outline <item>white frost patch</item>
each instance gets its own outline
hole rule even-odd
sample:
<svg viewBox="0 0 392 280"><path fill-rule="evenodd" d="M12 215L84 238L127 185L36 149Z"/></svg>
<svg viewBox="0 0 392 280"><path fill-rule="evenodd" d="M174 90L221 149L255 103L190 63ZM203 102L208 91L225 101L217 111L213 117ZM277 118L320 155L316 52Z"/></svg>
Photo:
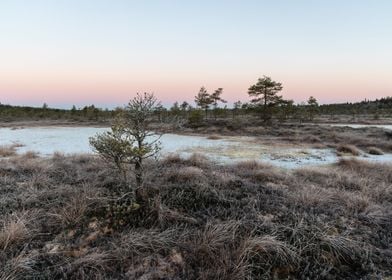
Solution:
<svg viewBox="0 0 392 280"><path fill-rule="evenodd" d="M203 154L219 163L229 163L246 160L255 160L269 163L286 168L293 168L307 166L311 166L334 163L339 159L333 150L329 149L318 149L282 147L263 145L255 141L253 137L226 137L225 139L213 140L200 136L190 136L171 134L164 134L160 140L162 144L162 154L176 153L185 156L198 152ZM8 145L17 143L24 145L18 148L18 153L23 153L27 151L34 151L39 153L43 156L48 156L56 152L61 152L66 154L85 153L91 153L92 150L89 144L89 137L93 136L97 133L101 133L108 130L108 128L80 127L40 127L35 128L16 129L6 128L0 128L0 145ZM367 155L363 155L355 158L372 161L385 162L392 162L392 154L379 155L381 156Z"/></svg>
<svg viewBox="0 0 392 280"><path fill-rule="evenodd" d="M380 128L388 130L392 130L392 125L386 125L368 124L336 124L330 123L332 124L323 124L321 125L326 125L336 127L348 127L357 129L358 128L364 128L371 127Z"/></svg>

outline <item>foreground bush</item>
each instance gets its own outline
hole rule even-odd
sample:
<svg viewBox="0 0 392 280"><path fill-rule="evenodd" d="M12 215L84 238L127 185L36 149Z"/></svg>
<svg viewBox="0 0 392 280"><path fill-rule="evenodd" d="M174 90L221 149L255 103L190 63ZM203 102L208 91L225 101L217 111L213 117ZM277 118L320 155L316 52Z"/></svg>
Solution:
<svg viewBox="0 0 392 280"><path fill-rule="evenodd" d="M98 158L84 155L66 157L57 153L51 160L26 155L0 161L0 279L288 279L382 279L392 275L392 167L344 159L333 167L301 169L290 172L277 169L271 166L249 161L231 166L216 166L199 154L186 160L174 155L159 162L146 162L145 191L150 203L138 206L128 194L129 189L122 179Z"/></svg>

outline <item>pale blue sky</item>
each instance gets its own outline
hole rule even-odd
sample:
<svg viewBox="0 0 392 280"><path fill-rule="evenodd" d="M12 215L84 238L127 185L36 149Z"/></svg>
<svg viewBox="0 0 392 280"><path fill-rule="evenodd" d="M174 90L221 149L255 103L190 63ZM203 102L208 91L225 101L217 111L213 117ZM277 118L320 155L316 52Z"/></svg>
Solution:
<svg viewBox="0 0 392 280"><path fill-rule="evenodd" d="M46 102L54 106L80 105L93 103L103 106L121 105L137 91L152 91L166 103L185 100L191 101L201 85L211 90L223 86L228 101L247 100L246 89L262 75L268 75L284 84L283 96L299 102L314 94L321 102L351 101L392 95L392 1L358 0L324 1L320 0L234 1L184 1L60 0L1 0L0 5L0 102L4 103L37 105Z"/></svg>

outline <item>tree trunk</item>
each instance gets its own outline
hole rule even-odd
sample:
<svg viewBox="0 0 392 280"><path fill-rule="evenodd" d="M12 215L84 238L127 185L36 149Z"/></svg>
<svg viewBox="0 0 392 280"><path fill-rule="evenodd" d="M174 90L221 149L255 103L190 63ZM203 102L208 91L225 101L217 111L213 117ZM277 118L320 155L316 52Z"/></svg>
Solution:
<svg viewBox="0 0 392 280"><path fill-rule="evenodd" d="M262 112L263 111L261 116L265 123L267 120L267 95L268 94L264 93L264 99L263 97L264 101L263 104L263 108Z"/></svg>
<svg viewBox="0 0 392 280"><path fill-rule="evenodd" d="M135 172L136 184L138 188L142 186L143 182L143 178L142 165L142 159L138 159L135 164Z"/></svg>

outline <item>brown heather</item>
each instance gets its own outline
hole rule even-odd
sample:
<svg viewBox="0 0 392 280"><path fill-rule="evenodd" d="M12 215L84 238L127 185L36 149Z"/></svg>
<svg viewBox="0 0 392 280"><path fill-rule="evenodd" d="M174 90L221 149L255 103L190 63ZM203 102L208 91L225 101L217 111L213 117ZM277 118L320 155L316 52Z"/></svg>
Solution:
<svg viewBox="0 0 392 280"><path fill-rule="evenodd" d="M332 166L285 171L271 166L251 161L225 166L215 165L199 154L186 159L173 155L158 162L147 162L148 174L144 183L150 199L149 205L140 205L126 193L127 188L120 176L96 157L85 155L65 156L59 153L46 159L28 154L0 160L0 279L382 279L392 275L392 166L345 159Z"/></svg>

